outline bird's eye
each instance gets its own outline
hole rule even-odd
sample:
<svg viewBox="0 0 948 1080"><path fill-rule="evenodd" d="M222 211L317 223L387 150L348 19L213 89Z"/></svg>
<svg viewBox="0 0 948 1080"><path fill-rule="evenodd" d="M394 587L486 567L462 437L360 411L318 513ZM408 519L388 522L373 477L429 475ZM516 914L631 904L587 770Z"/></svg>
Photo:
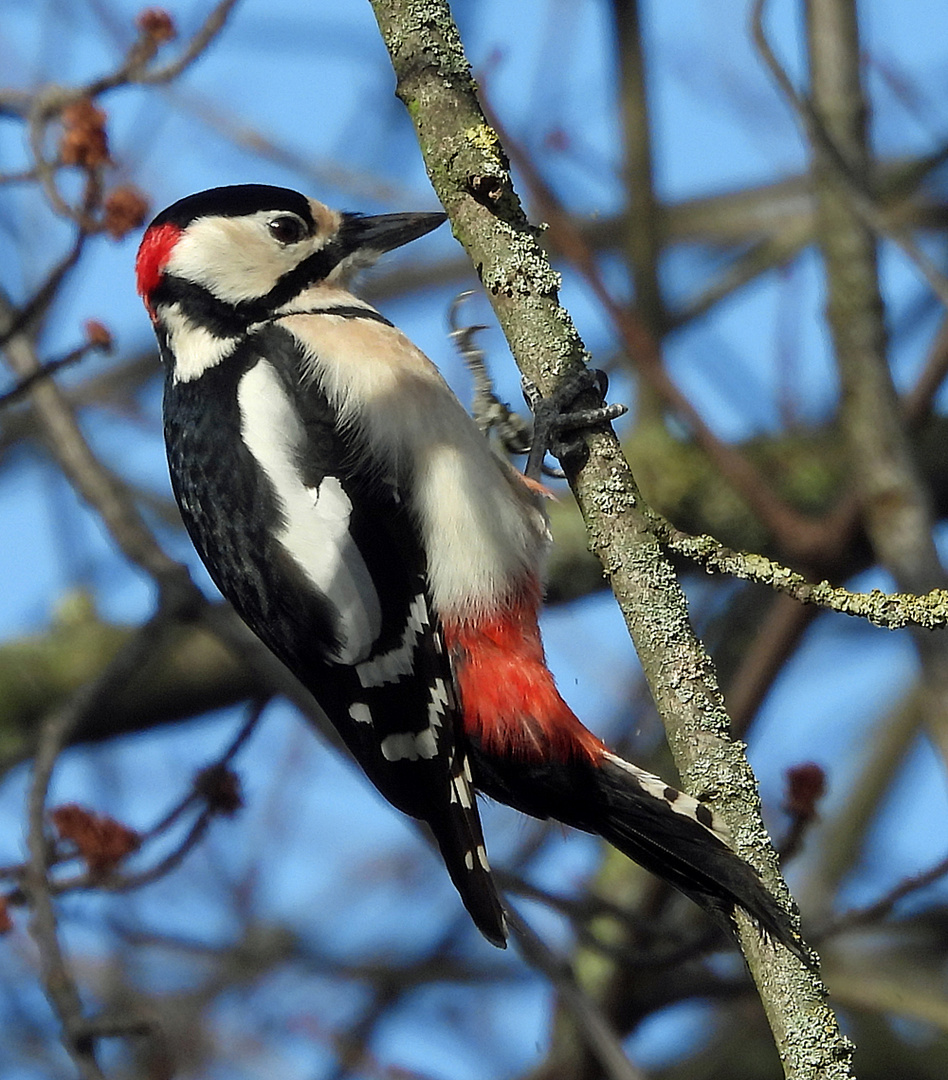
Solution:
<svg viewBox="0 0 948 1080"><path fill-rule="evenodd" d="M308 231L302 220L294 215L280 215L268 221L267 226L273 238L282 244L287 245L297 243L306 237Z"/></svg>

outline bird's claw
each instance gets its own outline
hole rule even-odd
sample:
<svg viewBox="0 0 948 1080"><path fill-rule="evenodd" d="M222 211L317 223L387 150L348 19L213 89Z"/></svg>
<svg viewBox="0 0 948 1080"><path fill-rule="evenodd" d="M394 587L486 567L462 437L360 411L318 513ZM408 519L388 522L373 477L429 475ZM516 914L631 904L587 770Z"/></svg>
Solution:
<svg viewBox="0 0 948 1080"><path fill-rule="evenodd" d="M513 454L529 454L524 475L536 481L541 475L561 479L565 476L561 469L546 465L545 459L548 450L562 461L582 453L584 446L582 438L563 439L564 433L575 432L615 420L627 411L626 405L616 404L577 409L574 402L584 392L594 390L604 399L608 386L608 377L600 370L583 367L566 377L551 397L543 398L534 384L527 377L522 378L523 395L535 419L532 426L495 395L482 350L475 342L475 334L487 328L479 324L460 326L460 311L463 304L474 293L465 290L456 296L449 309L448 319L451 336L458 351L471 373L474 385L472 415L485 435L495 431L506 452Z"/></svg>
<svg viewBox="0 0 948 1080"><path fill-rule="evenodd" d="M513 454L525 454L530 445L530 426L524 419L496 396L486 364L483 350L478 347L474 340L477 333L488 328L482 325L459 326L459 311L465 300L473 295L473 291L465 291L456 296L450 307L448 318L451 336L459 353L471 373L474 385L472 404L472 413L476 423L486 435L494 431L507 452Z"/></svg>
<svg viewBox="0 0 948 1080"><path fill-rule="evenodd" d="M627 407L621 403L599 405L587 408L575 408L576 399L586 391L595 390L602 399L608 390L608 376L602 370L583 367L565 378L551 397L543 398L534 384L524 376L522 380L524 396L534 415L534 434L524 475L537 480L542 472L549 472L543 462L548 450L562 461L584 453L585 445L582 437L564 438L564 433L578 433L588 428L611 422L628 412Z"/></svg>

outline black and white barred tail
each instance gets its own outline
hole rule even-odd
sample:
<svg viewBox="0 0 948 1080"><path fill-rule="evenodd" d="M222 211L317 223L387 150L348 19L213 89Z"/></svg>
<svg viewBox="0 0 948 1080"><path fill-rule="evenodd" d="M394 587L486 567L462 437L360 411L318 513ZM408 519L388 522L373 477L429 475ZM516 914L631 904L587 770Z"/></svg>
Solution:
<svg viewBox="0 0 948 1080"><path fill-rule="evenodd" d="M763 883L755 869L732 850L708 806L607 751L595 762L582 758L568 762L509 762L475 749L472 757L476 787L491 797L541 819L550 818L600 836L638 864L670 883L734 931L734 907L743 908L764 933L786 946L808 966L813 963L789 917Z"/></svg>

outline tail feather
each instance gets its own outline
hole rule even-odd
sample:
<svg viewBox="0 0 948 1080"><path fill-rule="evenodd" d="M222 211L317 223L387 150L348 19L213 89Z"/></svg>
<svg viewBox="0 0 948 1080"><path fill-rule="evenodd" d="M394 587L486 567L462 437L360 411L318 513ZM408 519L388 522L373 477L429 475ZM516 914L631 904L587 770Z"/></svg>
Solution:
<svg viewBox="0 0 948 1080"><path fill-rule="evenodd" d="M475 805L469 765L465 754L457 753L451 761L451 791L448 817L429 820L450 877L475 924L488 941L500 948L506 948L507 932L506 919L488 863L484 839Z"/></svg>
<svg viewBox="0 0 948 1080"><path fill-rule="evenodd" d="M812 961L789 917L766 887L755 870L731 849L707 806L665 784L661 780L610 754L595 771L602 812L593 829L629 858L671 883L706 909L724 916L733 930L732 916L735 905L744 909L765 933L780 941L808 966Z"/></svg>
<svg viewBox="0 0 948 1080"><path fill-rule="evenodd" d="M484 753L475 743L472 756L476 786L487 795L535 817L548 818L599 835L632 860L672 884L734 930L733 913L736 905L744 909L765 933L782 943L810 967L812 960L786 912L767 889L754 869L732 850L708 806L606 751L595 762L586 758L563 762L518 762Z"/></svg>

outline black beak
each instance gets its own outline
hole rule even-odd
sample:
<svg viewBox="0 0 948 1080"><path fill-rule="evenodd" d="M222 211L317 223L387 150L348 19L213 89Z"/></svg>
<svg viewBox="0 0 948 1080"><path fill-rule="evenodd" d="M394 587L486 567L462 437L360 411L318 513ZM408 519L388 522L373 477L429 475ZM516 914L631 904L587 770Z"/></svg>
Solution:
<svg viewBox="0 0 948 1080"><path fill-rule="evenodd" d="M341 247L347 252L370 252L381 254L400 247L428 233L442 224L447 219L447 215L440 213L399 213L369 216L352 213L344 213L340 236Z"/></svg>

